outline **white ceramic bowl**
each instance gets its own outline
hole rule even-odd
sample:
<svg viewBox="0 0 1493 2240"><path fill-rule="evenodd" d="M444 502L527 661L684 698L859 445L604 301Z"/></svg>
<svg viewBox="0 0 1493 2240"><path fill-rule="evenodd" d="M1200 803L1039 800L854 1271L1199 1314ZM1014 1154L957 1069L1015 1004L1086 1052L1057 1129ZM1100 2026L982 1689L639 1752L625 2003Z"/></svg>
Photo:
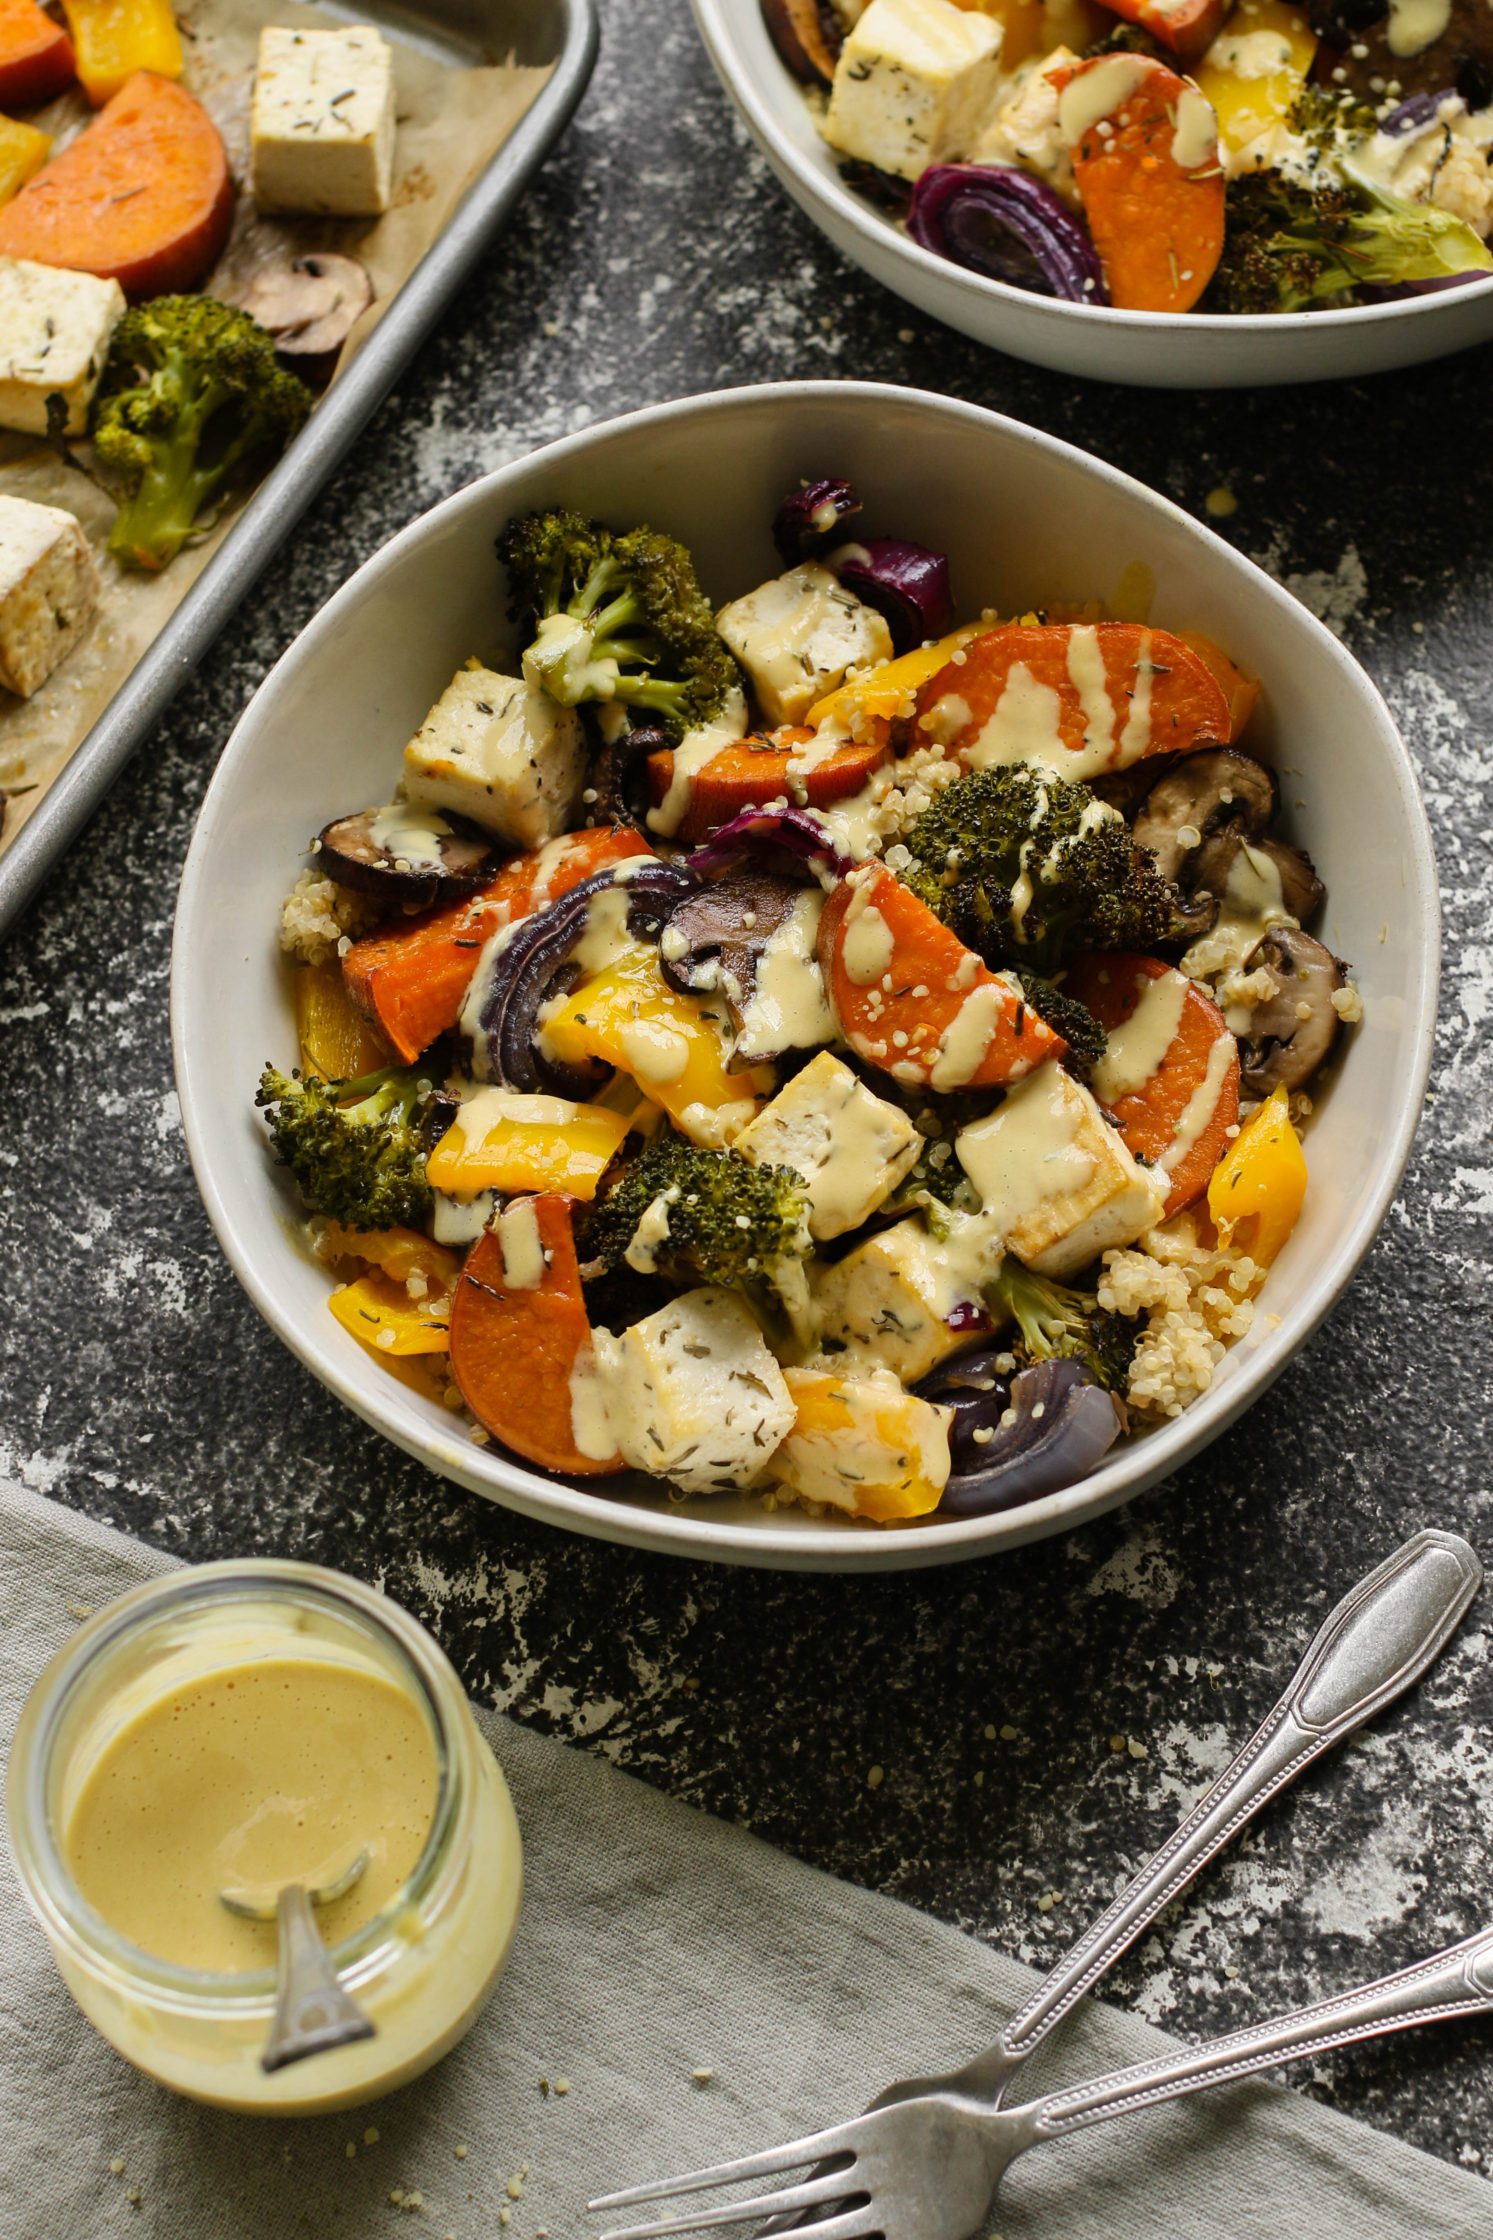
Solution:
<svg viewBox="0 0 1493 2240"><path fill-rule="evenodd" d="M1166 501L1070 447L961 402L873 385L798 383L730 391L651 409L566 439L461 491L404 531L361 569L298 638L261 687L230 740L204 802L182 881L175 931L172 1012L177 1078L189 1152L216 1233L252 1300L305 1365L364 1418L436 1471L503 1503L568 1529L693 1556L780 1566L867 1571L953 1561L1066 1528L1161 1480L1217 1436L1268 1384L1332 1305L1373 1240L1405 1165L1427 1075L1437 980L1437 894L1430 842L1409 757L1375 688L1334 638L1281 588ZM1229 1353L1212 1389L1183 1419L1118 1450L1082 1484L1007 1514L888 1531L763 1510L747 1498L675 1501L658 1491L627 1497L546 1477L471 1441L462 1421L413 1395L339 1327L327 1310L329 1278L299 1244L291 1195L271 1162L251 1097L264 1060L290 1063L295 1048L286 977L276 950L277 917L309 836L337 813L387 795L404 742L463 657L503 655L505 596L492 540L513 511L566 503L620 524L648 518L685 539L716 599L743 592L777 567L768 528L778 498L802 475L849 476L866 496L868 524L948 549L961 610L1111 597L1122 569L1152 572L1157 623L1209 632L1266 682L1250 745L1279 762L1297 835L1308 841L1331 891L1324 937L1355 965L1368 1009L1307 1138L1312 1185L1298 1230L1271 1274L1253 1333Z"/></svg>
<svg viewBox="0 0 1493 2240"><path fill-rule="evenodd" d="M703 42L742 120L788 193L841 252L906 300L980 342L1059 372L1122 383L1175 388L1249 386L1353 378L1442 357L1493 336L1493 277L1416 300L1323 313L1266 316L1160 315L1058 301L978 275L920 248L898 225L845 185L798 84L781 62L765 29L758 0L691 0Z"/></svg>

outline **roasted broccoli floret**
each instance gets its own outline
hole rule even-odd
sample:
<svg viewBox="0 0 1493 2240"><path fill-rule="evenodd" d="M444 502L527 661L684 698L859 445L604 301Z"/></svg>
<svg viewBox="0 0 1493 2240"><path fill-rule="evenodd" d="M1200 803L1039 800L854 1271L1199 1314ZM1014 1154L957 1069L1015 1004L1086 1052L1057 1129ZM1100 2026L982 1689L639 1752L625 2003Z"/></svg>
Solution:
<svg viewBox="0 0 1493 2240"><path fill-rule="evenodd" d="M1011 1349L1022 1367L1055 1357L1078 1359L1105 1389L1123 1394L1139 1334L1139 1321L1101 1310L1095 1296L1041 1277L1008 1253L986 1293L993 1312L999 1319L1014 1318L1019 1334Z"/></svg>
<svg viewBox="0 0 1493 2240"><path fill-rule="evenodd" d="M644 526L620 534L564 510L531 514L509 521L497 544L511 587L510 619L534 634L523 655L524 675L563 705L614 701L645 712L651 722L677 737L718 713L739 676L734 659L716 631L713 612L698 583L690 555L680 542Z"/></svg>
<svg viewBox="0 0 1493 2240"><path fill-rule="evenodd" d="M643 1273L658 1272L680 1285L713 1284L741 1290L768 1312L797 1316L803 1290L803 1262L810 1249L804 1179L792 1168L753 1165L732 1151L699 1147L670 1130L657 1135L594 1208L579 1243L584 1260L607 1270L626 1264Z"/></svg>
<svg viewBox="0 0 1493 2240"><path fill-rule="evenodd" d="M130 309L116 329L88 426L99 478L119 503L108 543L111 554L128 566L153 571L164 568L194 531L206 528L237 478L280 452L303 424L313 401L306 385L279 365L271 336L245 311L204 296L166 296Z"/></svg>
<svg viewBox="0 0 1493 2240"><path fill-rule="evenodd" d="M1073 954L1098 948L1149 949L1172 936L1178 898L1147 852L1136 847L1124 818L1081 784L1049 776L1027 763L972 773L947 788L904 837L913 862L900 875L964 942L990 963L1047 981Z"/></svg>
<svg viewBox="0 0 1493 2240"><path fill-rule="evenodd" d="M1312 187L1295 184L1270 171L1232 179L1227 190L1224 250L1204 304L1206 309L1235 313L1287 312L1344 303L1363 287L1387 287L1493 268L1493 256L1469 225L1447 211L1394 194L1358 171L1349 156L1339 155L1336 178L1324 173Z"/></svg>
<svg viewBox="0 0 1493 2240"><path fill-rule="evenodd" d="M393 1067L347 1081L326 1081L265 1066L255 1104L265 1110L274 1149L291 1171L308 1208L354 1228L373 1230L418 1222L431 1210L432 1192L426 1169L426 1139L419 1123L419 1106L431 1095L431 1085L413 1069Z"/></svg>

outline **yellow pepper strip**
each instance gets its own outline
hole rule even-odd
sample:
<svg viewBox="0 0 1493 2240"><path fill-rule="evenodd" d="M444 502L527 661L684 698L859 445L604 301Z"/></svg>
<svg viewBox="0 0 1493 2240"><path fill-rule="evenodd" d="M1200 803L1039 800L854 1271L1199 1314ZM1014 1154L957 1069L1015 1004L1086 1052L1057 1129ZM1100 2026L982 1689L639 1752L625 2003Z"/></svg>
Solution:
<svg viewBox="0 0 1493 2240"><path fill-rule="evenodd" d="M588 1201L629 1130L628 1114L553 1097L516 1095L505 1099L501 1116L488 1122L483 1132L468 1136L461 1112L428 1158L427 1171L432 1186L443 1191L470 1194L492 1187L507 1195L558 1190Z"/></svg>
<svg viewBox="0 0 1493 2240"><path fill-rule="evenodd" d="M614 963L579 986L542 1020L542 1039L558 1060L575 1065L599 1059L627 1073L693 1141L714 1147L725 1143L750 1121L775 1084L772 1068L760 1065L737 1072L728 1071L728 1048L719 1022L699 998L670 989L661 977L655 950L641 943L631 943Z"/></svg>
<svg viewBox="0 0 1493 2240"><path fill-rule="evenodd" d="M412 1274L423 1276L432 1292L448 1293L453 1289L461 1264L460 1256L416 1230L400 1227L374 1231L359 1231L330 1220L323 1225L319 1239L321 1256L326 1260L357 1259L403 1286Z"/></svg>
<svg viewBox="0 0 1493 2240"><path fill-rule="evenodd" d="M355 1008L347 992L339 963L334 959L321 964L297 966L294 981L295 1016L303 1071L333 1080L354 1079L390 1063L389 1051L377 1033Z"/></svg>
<svg viewBox="0 0 1493 2240"><path fill-rule="evenodd" d="M1301 11L1284 0L1240 0L1195 71L1196 82L1216 113L1220 140L1225 149L1236 154L1285 121L1301 93L1313 65L1318 43ZM1260 60L1274 62L1261 72Z"/></svg>
<svg viewBox="0 0 1493 2240"><path fill-rule="evenodd" d="M1300 1141L1290 1119L1287 1091L1279 1086L1253 1114L1214 1171L1208 1187L1208 1210L1224 1247L1233 1246L1263 1266L1272 1262L1289 1238L1301 1210L1309 1176Z"/></svg>
<svg viewBox="0 0 1493 2240"><path fill-rule="evenodd" d="M1042 0L954 0L954 4L967 12L983 12L999 22L1004 30L999 55L1002 72L1012 71L1031 54L1054 43L1044 35L1044 12Z"/></svg>
<svg viewBox="0 0 1493 2240"><path fill-rule="evenodd" d="M143 71L178 80L183 72L183 46L169 0L62 0L75 51L77 74L89 101L97 107L108 101L135 72Z"/></svg>
<svg viewBox="0 0 1493 2240"><path fill-rule="evenodd" d="M926 1514L937 1508L949 1476L948 1411L902 1391L891 1381L845 1379L817 1371L788 1368L783 1372L796 1408L795 1424L770 1464L770 1475L801 1498L831 1505L880 1523L893 1523Z"/></svg>
<svg viewBox="0 0 1493 2240"><path fill-rule="evenodd" d="M375 1353L394 1357L449 1352L450 1295L433 1291L427 1299L412 1300L405 1285L376 1270L333 1292L328 1301L332 1314L357 1339Z"/></svg>
<svg viewBox="0 0 1493 2240"><path fill-rule="evenodd" d="M805 721L816 730L823 722L834 721L852 732L855 717L892 720L909 712L913 697L941 669L960 648L985 630L981 623L962 627L931 646L920 648L884 664L843 685L812 706Z"/></svg>
<svg viewBox="0 0 1493 2240"><path fill-rule="evenodd" d="M47 134L26 123L0 115L0 204L7 203L43 165L50 150L51 140Z"/></svg>

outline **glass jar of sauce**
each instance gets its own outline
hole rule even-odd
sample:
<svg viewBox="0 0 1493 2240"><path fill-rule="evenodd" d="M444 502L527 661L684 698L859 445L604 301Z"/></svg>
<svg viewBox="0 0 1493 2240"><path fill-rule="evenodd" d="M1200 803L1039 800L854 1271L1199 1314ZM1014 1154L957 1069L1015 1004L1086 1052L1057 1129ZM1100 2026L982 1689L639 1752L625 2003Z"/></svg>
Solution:
<svg viewBox="0 0 1493 2240"><path fill-rule="evenodd" d="M447 1658L416 1620L368 1587L325 1569L284 1561L205 1565L140 1587L85 1622L43 1673L22 1713L10 1761L6 1804L21 1885L49 1940L61 1975L88 2020L130 2061L179 2093L249 2113L321 2113L366 2101L413 2079L463 2037L491 1992L512 1943L522 1892L521 1840L508 1790ZM355 1887L317 1916L343 1985L374 2023L374 2036L267 2075L259 2063L275 2004L275 1926L234 1918L217 1897L221 1887L327 1880L366 1852Z"/></svg>

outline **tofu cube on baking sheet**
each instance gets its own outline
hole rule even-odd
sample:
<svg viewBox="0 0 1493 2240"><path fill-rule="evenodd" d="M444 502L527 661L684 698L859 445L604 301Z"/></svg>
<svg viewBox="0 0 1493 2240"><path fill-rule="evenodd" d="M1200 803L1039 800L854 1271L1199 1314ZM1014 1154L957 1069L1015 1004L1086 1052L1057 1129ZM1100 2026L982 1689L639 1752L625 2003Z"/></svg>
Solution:
<svg viewBox="0 0 1493 2240"><path fill-rule="evenodd" d="M538 847L567 829L578 804L587 766L580 717L522 680L489 670L474 660L460 669L404 750L404 782L407 799L425 808L455 811L523 849Z"/></svg>
<svg viewBox="0 0 1493 2240"><path fill-rule="evenodd" d="M89 406L102 373L112 335L127 305L119 282L21 259L0 258L0 426L31 434L47 433L47 396L60 393L67 407L66 433L79 436L85 432Z"/></svg>
<svg viewBox="0 0 1493 2240"><path fill-rule="evenodd" d="M718 632L747 675L763 717L771 725L800 723L815 701L837 688L850 668L890 659L894 648L885 618L845 589L831 571L815 562L789 570L722 608L717 617Z"/></svg>
<svg viewBox="0 0 1493 2240"><path fill-rule="evenodd" d="M1090 1091L1051 1060L1015 1086L994 1113L959 1132L955 1145L957 1156L981 1196L986 1214L1016 1258L1039 1273L1060 1279L1087 1266L1104 1251L1130 1244L1161 1217L1166 1184L1140 1165L1105 1118Z"/></svg>
<svg viewBox="0 0 1493 2240"><path fill-rule="evenodd" d="M819 1352L812 1366L857 1378L885 1368L909 1385L918 1382L948 1355L968 1343L973 1327L967 1310L983 1308L981 1286L1000 1266L998 1245L987 1265L968 1250L951 1251L926 1228L921 1216L912 1216L855 1248L841 1260L816 1272L812 1286Z"/></svg>
<svg viewBox="0 0 1493 2240"><path fill-rule="evenodd" d="M876 1096L849 1067L828 1051L822 1051L792 1079L735 1140L732 1148L755 1165L779 1165L796 1169L807 1185L810 1204L809 1230L816 1240L830 1240L859 1226L884 1202L916 1161L922 1140L911 1119L899 1108Z"/></svg>
<svg viewBox="0 0 1493 2240"><path fill-rule="evenodd" d="M797 1410L793 1427L772 1461L772 1480L802 1501L835 1507L856 1516L888 1523L925 1514L937 1507L950 1474L949 1411L903 1391L895 1378L876 1376L851 1380L817 1370L789 1368L783 1373Z"/></svg>
<svg viewBox="0 0 1493 2240"><path fill-rule="evenodd" d="M617 1448L632 1467L670 1479L687 1492L702 1494L741 1487L760 1477L794 1422L795 1408L782 1373L748 1307L737 1294L717 1287L687 1292L618 1336L600 1330L595 1335L596 1357Z"/></svg>
<svg viewBox="0 0 1493 2240"><path fill-rule="evenodd" d="M823 128L826 139L842 153L914 182L929 165L968 156L993 107L1000 77L1001 25L991 15L953 5L953 0L873 0L843 43Z"/></svg>
<svg viewBox="0 0 1493 2240"><path fill-rule="evenodd" d="M34 694L73 649L95 615L99 593L99 577L86 536L74 516L66 510L0 494L0 686L24 698Z"/></svg>
<svg viewBox="0 0 1493 2240"><path fill-rule="evenodd" d="M251 158L254 201L261 211L372 218L388 210L391 197L396 124L392 53L385 39L369 25L341 29L292 29L270 26L261 30L251 112Z"/></svg>

